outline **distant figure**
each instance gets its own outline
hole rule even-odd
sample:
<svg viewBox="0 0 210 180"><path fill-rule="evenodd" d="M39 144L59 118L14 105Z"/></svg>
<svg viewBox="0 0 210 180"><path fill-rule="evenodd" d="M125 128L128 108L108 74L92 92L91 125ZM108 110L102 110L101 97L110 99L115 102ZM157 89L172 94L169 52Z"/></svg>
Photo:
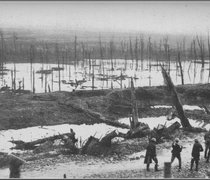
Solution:
<svg viewBox="0 0 210 180"><path fill-rule="evenodd" d="M146 153L144 161L144 164L147 164L147 171L151 171L149 169L150 163L152 163L152 159L155 163L155 171L158 171L158 160L156 156L156 139L154 138L152 138L151 141L150 140L148 147L147 145Z"/></svg>
<svg viewBox="0 0 210 180"><path fill-rule="evenodd" d="M70 128L71 138L73 142L74 143L78 141L75 137L75 133L72 128Z"/></svg>
<svg viewBox="0 0 210 180"><path fill-rule="evenodd" d="M198 171L198 165L200 157L200 152L204 151L203 150L203 149L202 145L199 143L198 139L193 140L195 141L193 146L192 153L191 166L190 170L192 170L194 163L194 161L196 165L196 169L194 170Z"/></svg>
<svg viewBox="0 0 210 180"><path fill-rule="evenodd" d="M24 162L19 159L18 158L12 157L11 161L10 159L9 167L10 173L9 178L20 178L20 168L23 163Z"/></svg>
<svg viewBox="0 0 210 180"><path fill-rule="evenodd" d="M210 152L210 129L209 131L205 133L204 137L205 143L205 148L204 157L206 160L206 162L209 162Z"/></svg>
<svg viewBox="0 0 210 180"><path fill-rule="evenodd" d="M179 140L180 139L176 138L172 145L172 149L171 154L172 152L171 161L171 165L176 157L177 158L179 162L179 172L181 169L181 155L182 147L183 146L179 145Z"/></svg>
<svg viewBox="0 0 210 180"><path fill-rule="evenodd" d="M66 174L65 175L64 173L63 178L66 179Z"/></svg>

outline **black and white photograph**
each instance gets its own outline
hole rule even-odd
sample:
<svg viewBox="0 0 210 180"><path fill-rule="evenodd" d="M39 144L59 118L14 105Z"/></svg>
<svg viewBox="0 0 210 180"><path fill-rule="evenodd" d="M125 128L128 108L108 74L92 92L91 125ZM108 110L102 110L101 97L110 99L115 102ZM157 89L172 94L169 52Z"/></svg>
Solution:
<svg viewBox="0 0 210 180"><path fill-rule="evenodd" d="M210 1L0 1L0 179L18 178L25 179L67 179L84 178L91 179L136 178L140 179L151 178L177 178L210 178L210 5Z"/></svg>

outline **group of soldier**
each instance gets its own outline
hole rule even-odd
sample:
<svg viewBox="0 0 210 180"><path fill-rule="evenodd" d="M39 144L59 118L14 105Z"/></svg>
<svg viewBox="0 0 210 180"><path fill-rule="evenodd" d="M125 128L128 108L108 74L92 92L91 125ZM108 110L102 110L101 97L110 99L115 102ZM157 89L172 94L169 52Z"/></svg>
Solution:
<svg viewBox="0 0 210 180"><path fill-rule="evenodd" d="M152 138L149 143L146 150L146 156L145 154L144 164L146 164L146 167L147 171L150 171L149 167L153 160L155 163L155 171L159 171L158 166L158 161L156 151L156 139L154 138ZM195 171L198 171L198 167L200 158L200 152L204 151L203 150L203 148L198 139L195 139L194 142L192 149L191 156L192 156L190 164L190 169L192 172L194 164L195 162ZM176 137L173 143L172 142L171 161L171 165L175 159L176 158L177 158L179 163L179 167L178 171L181 171L181 164L182 166L181 158L181 154L183 147L179 142L181 141L177 138ZM209 162L210 154L210 131L209 131L204 135L205 145L204 159L205 158L207 163Z"/></svg>

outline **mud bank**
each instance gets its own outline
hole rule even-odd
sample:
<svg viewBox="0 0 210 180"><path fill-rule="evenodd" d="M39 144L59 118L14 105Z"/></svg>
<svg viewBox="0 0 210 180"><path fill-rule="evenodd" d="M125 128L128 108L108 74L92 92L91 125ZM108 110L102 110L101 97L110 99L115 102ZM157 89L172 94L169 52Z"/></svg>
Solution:
<svg viewBox="0 0 210 180"><path fill-rule="evenodd" d="M13 129L17 129L42 125L42 126L49 125L66 124L64 123L73 124L83 124L106 123L106 119L115 123L119 118L124 118L129 116L131 112L130 103L130 89L117 90L100 90L88 91L88 90L72 92L57 92L42 94L44 93L34 94L15 94L11 92L0 93L0 115L1 113L0 122L0 130ZM170 96L165 86L159 86L157 87L150 87L136 88L136 97L138 102L139 116L140 118L149 117L157 117L167 115L169 108L150 108L156 105L167 105L171 106ZM198 85L192 85L176 86L178 93L183 104L194 105L199 106L205 104L207 108L210 101L210 84ZM186 110L186 115L193 119L209 120L209 115L202 110L197 109L195 110ZM95 113L95 116L88 116L80 109L84 109Z"/></svg>

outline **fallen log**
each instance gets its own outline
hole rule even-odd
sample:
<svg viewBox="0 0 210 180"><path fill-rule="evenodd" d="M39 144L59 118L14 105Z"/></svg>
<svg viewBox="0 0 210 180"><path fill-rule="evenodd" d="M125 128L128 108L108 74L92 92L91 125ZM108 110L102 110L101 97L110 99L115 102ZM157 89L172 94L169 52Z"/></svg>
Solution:
<svg viewBox="0 0 210 180"><path fill-rule="evenodd" d="M49 137L41 139L36 140L31 142L26 142L18 140L18 141L13 140L11 141L10 142L16 145L16 146L11 149L29 150L32 150L36 148L37 146L46 142L51 142L58 139L63 139L61 140L65 139L65 135L66 136L71 139L72 138L72 134L70 133L64 133L66 134L62 134Z"/></svg>
<svg viewBox="0 0 210 180"><path fill-rule="evenodd" d="M70 102L67 103L65 105L69 106L74 109L78 111L78 112L82 112L83 113L90 118L95 120L101 123L103 123L117 127L125 128L129 129L131 127L125 124L119 123L118 121L114 121L107 119L100 114L91 110L87 109L84 108L84 107L74 104ZM63 105L65 104L61 103L59 103Z"/></svg>

